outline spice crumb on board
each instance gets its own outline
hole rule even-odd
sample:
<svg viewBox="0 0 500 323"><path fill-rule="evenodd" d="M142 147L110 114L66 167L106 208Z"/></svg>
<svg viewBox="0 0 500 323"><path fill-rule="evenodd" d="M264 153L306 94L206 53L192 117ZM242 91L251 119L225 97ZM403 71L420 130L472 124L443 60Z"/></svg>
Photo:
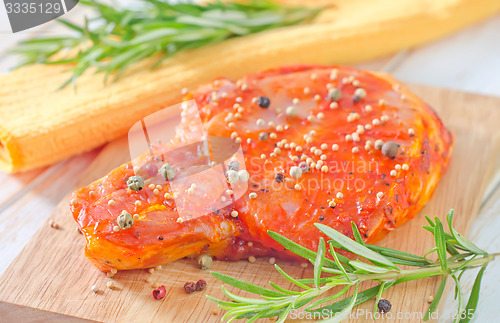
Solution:
<svg viewBox="0 0 500 323"><path fill-rule="evenodd" d="M93 285L91 288L91 290L95 293L97 293L99 291L99 287L97 285Z"/></svg>
<svg viewBox="0 0 500 323"><path fill-rule="evenodd" d="M108 283L106 284L109 289L114 289L116 287L114 282L112 281L108 281L110 282L106 282Z"/></svg>
<svg viewBox="0 0 500 323"><path fill-rule="evenodd" d="M55 229L59 229L61 227L54 221L50 221L50 227Z"/></svg>

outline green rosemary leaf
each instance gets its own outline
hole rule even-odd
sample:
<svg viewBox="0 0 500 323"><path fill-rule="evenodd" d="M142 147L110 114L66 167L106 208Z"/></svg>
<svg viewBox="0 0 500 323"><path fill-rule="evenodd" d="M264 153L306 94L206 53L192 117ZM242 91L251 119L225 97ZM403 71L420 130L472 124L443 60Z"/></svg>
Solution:
<svg viewBox="0 0 500 323"><path fill-rule="evenodd" d="M335 323L340 322L348 317L356 303L358 295L359 283L357 283L355 288L354 295L351 296L351 300L346 307L342 310L336 313L336 315L332 315L329 319L324 320L323 322L328 323Z"/></svg>
<svg viewBox="0 0 500 323"><path fill-rule="evenodd" d="M460 271L464 269L466 266L470 264L470 262L474 260L477 256L478 255L475 255L473 256L469 259L466 261L462 263L462 265L452 271L451 270L451 274L455 274Z"/></svg>
<svg viewBox="0 0 500 323"><path fill-rule="evenodd" d="M232 309L226 312L224 316L223 315L222 320L224 320L228 319L227 323L228 322L230 322L236 319L239 315L253 311L258 310L258 307L254 305L247 305L245 306L241 306L237 308ZM254 314L256 315L261 311L258 311Z"/></svg>
<svg viewBox="0 0 500 323"><path fill-rule="evenodd" d="M318 250L316 258L314 264L314 279L316 288L320 289L320 284L321 272L323 265L323 264L325 257L325 242L323 238L324 237L320 237L318 246Z"/></svg>
<svg viewBox="0 0 500 323"><path fill-rule="evenodd" d="M247 323L251 323L256 321L257 319L261 318L269 312L269 310L265 310L263 311L258 313L247 321Z"/></svg>
<svg viewBox="0 0 500 323"><path fill-rule="evenodd" d="M467 314L465 318L461 319L460 323L468 323L474 315L477 308L478 301L481 282L484 272L486 268L485 264L480 270L476 278L472 289L466 306L464 310L466 314Z"/></svg>
<svg viewBox="0 0 500 323"><path fill-rule="evenodd" d="M351 239L333 229L327 226L322 224L316 223L315 226L321 231L329 237L350 251L357 255L365 258L378 264L383 265L399 270L399 268L393 263L383 256L354 241Z"/></svg>
<svg viewBox="0 0 500 323"><path fill-rule="evenodd" d="M387 259L391 261L395 264L399 265L403 265L415 267L422 267L426 266L432 262L429 261L426 263L412 261L399 259L400 258L395 258L385 255L384 255Z"/></svg>
<svg viewBox="0 0 500 323"><path fill-rule="evenodd" d="M357 269L362 273L385 273L390 271L393 270L386 267L384 267L376 266L364 263L358 260L354 260L350 262L350 266L351 265Z"/></svg>
<svg viewBox="0 0 500 323"><path fill-rule="evenodd" d="M298 279L296 280L304 284L314 284L314 278L305 278L303 279ZM320 284L324 284L330 281L331 279L331 277L323 277L321 278L320 279ZM329 272L326 270L333 270L324 266L322 270L324 272ZM337 274L342 272L339 270L335 270Z"/></svg>
<svg viewBox="0 0 500 323"><path fill-rule="evenodd" d="M237 288L243 290L259 295L274 297L279 297L284 295L284 294L268 289L246 282L237 279L220 273L214 272L210 273L216 278L227 284Z"/></svg>
<svg viewBox="0 0 500 323"><path fill-rule="evenodd" d="M284 312L285 308L280 308L278 309L274 309L261 316L263 318L271 317L275 317L279 316ZM243 319L247 318L247 319L252 317L259 313L258 311L249 311L238 315L235 319Z"/></svg>
<svg viewBox="0 0 500 323"><path fill-rule="evenodd" d="M435 242L437 250L438 257L442 268L444 272L447 272L447 255L445 238L444 231L441 221L436 216L435 221L436 225L435 226L434 234Z"/></svg>
<svg viewBox="0 0 500 323"><path fill-rule="evenodd" d="M458 295L458 303L457 308L458 306L457 314L455 318L454 322L459 322L461 316L462 310L462 305L463 297L461 287L459 282L456 276L455 275L451 275L455 283L455 299L456 299Z"/></svg>
<svg viewBox="0 0 500 323"><path fill-rule="evenodd" d="M60 18L56 20L62 24L69 28L74 30L80 33L83 33L83 28L76 25L64 19Z"/></svg>
<svg viewBox="0 0 500 323"><path fill-rule="evenodd" d="M432 262L426 258L405 252L385 247L382 247L369 244L365 244L366 247L385 256L386 257L396 264L406 265L414 264L411 266L419 266L419 267L428 265Z"/></svg>
<svg viewBox="0 0 500 323"><path fill-rule="evenodd" d="M282 287L273 283L274 282L269 282L270 285L278 291L285 294L292 295L299 295L302 293L298 292L289 290Z"/></svg>
<svg viewBox="0 0 500 323"><path fill-rule="evenodd" d="M309 312L314 313L323 313L323 311L327 311L328 313L332 313L334 314L339 312L347 306L353 299L353 295L343 299L339 301L323 307L313 310L309 310ZM374 287L370 288L358 293L358 295L355 301L355 306L359 305L371 299L377 295L381 286L379 285Z"/></svg>
<svg viewBox="0 0 500 323"><path fill-rule="evenodd" d="M431 227L434 227L435 225L435 223L427 216L425 216L425 218ZM425 225L424 228L426 227Z"/></svg>
<svg viewBox="0 0 500 323"><path fill-rule="evenodd" d="M376 296L380 287L380 285L373 287L368 289L351 296L345 298L339 301L323 307L317 309L311 310L305 310L311 313L326 313L324 312L330 313L334 317L338 315L337 313L339 313L350 306L350 304L354 303L353 307L363 303L368 300ZM360 287L357 283L356 288Z"/></svg>
<svg viewBox="0 0 500 323"><path fill-rule="evenodd" d="M275 322L279 323L283 323L286 319L292 308L292 304L290 304L286 309L280 316L278 320Z"/></svg>
<svg viewBox="0 0 500 323"><path fill-rule="evenodd" d="M382 293L385 289L386 284L390 283L386 281L380 284L380 287L376 297L375 300L374 306L373 313L376 313L377 312L378 302L380 301Z"/></svg>
<svg viewBox="0 0 500 323"><path fill-rule="evenodd" d="M447 217L447 221L449 228L450 232L460 246L473 253L480 255L486 255L487 253L483 250L479 248L474 244L472 242L465 238L460 234L453 228L452 223L454 211L455 210L451 209L448 214Z"/></svg>
<svg viewBox="0 0 500 323"><path fill-rule="evenodd" d="M236 302L248 304L255 305L269 304L269 301L260 299L243 297L233 294L225 289L223 285L222 287L221 287L225 295L232 300Z"/></svg>
<svg viewBox="0 0 500 323"><path fill-rule="evenodd" d="M291 282L298 286L303 288L307 290L311 289L311 287L301 283L295 279L293 278L285 272L276 264L275 263L275 267L278 272L284 277Z"/></svg>
<svg viewBox="0 0 500 323"><path fill-rule="evenodd" d="M453 244L447 241L446 244L446 249L449 254L453 256L458 255L460 254L458 250L455 248Z"/></svg>
<svg viewBox="0 0 500 323"><path fill-rule="evenodd" d="M291 240L277 233L272 231L268 231L269 236L290 251L297 255L309 260L316 260L316 253L313 251L302 246L302 245L298 244ZM337 268L337 264L329 259L325 259L325 263L332 268Z"/></svg>
<svg viewBox="0 0 500 323"><path fill-rule="evenodd" d="M224 307L229 308L238 307L240 303L230 302L219 300L209 295L206 295L207 299L208 299L218 304L220 308L221 307Z"/></svg>
<svg viewBox="0 0 500 323"><path fill-rule="evenodd" d="M425 316L424 317L423 321L427 321L430 317L431 314L434 313L443 294L445 288L446 282L446 276L442 276L441 282L437 292L427 311Z"/></svg>
<svg viewBox="0 0 500 323"><path fill-rule="evenodd" d="M357 242L364 245L365 244L363 240L356 224L352 221L351 220L351 225L354 237Z"/></svg>
<svg viewBox="0 0 500 323"><path fill-rule="evenodd" d="M346 285L344 288L335 294L325 298L319 300L309 305L306 309L306 310L310 310L320 305L338 298L345 294L349 289L352 285Z"/></svg>
<svg viewBox="0 0 500 323"><path fill-rule="evenodd" d="M345 268L344 267L340 262L338 258L338 253L336 252L335 251L332 245L330 243L330 252L334 258L335 261L338 267L341 271L344 276L348 282L352 283L352 281L347 273Z"/></svg>

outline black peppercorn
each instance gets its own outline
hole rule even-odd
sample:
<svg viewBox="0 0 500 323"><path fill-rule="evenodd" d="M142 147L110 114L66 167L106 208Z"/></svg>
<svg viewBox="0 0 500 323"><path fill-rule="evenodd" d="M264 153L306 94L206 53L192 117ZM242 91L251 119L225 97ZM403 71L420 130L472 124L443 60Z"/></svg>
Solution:
<svg viewBox="0 0 500 323"><path fill-rule="evenodd" d="M262 108L268 108L270 105L270 99L264 96L259 96L257 100L257 104Z"/></svg>
<svg viewBox="0 0 500 323"><path fill-rule="evenodd" d="M282 183L284 180L284 175L281 173L276 173L274 178L277 183Z"/></svg>
<svg viewBox="0 0 500 323"><path fill-rule="evenodd" d="M390 302L391 301L389 301L385 299L380 299L377 306L378 306L378 308L379 312L383 314L388 312L391 310L392 306Z"/></svg>

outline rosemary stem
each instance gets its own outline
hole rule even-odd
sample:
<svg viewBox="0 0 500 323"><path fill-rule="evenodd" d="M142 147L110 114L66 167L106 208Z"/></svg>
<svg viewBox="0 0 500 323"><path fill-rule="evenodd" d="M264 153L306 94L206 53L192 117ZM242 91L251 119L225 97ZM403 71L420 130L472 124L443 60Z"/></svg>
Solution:
<svg viewBox="0 0 500 323"><path fill-rule="evenodd" d="M394 280L399 279L410 276L417 275L425 275L429 277L437 275L444 275L445 273L442 269L438 262L428 267L425 267L414 269L409 270L393 271L385 273L367 274L357 274L359 281L374 280ZM474 259L467 264L465 268L469 269L475 267L486 264L494 260L498 254L488 254L476 259ZM468 261L466 260L460 260L462 261L453 262L447 265L449 270L458 268Z"/></svg>

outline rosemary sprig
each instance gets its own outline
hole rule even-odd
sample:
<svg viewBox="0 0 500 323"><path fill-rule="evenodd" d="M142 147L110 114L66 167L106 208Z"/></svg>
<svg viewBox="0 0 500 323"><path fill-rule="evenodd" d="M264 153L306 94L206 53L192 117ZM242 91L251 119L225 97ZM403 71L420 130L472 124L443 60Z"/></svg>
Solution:
<svg viewBox="0 0 500 323"><path fill-rule="evenodd" d="M292 252L310 261L314 266L314 275L312 279L295 279L288 275L278 265L274 266L284 277L299 288L287 289L270 282L271 290L218 273L211 273L217 278L227 284L260 296L255 298L242 297L232 293L222 287L223 292L231 301L220 300L207 296L211 300L217 303L220 308L227 311L223 318L229 322L235 319L248 319L249 323L259 318L279 316L278 322L284 322L291 311L300 308L310 312L327 313L332 315L328 322L337 322L347 317L354 307L373 298L378 302L383 292L392 286L409 281L434 276L441 276L441 283L424 319L425 321L436 310L445 288L447 278L451 277L455 284L455 298L458 298L458 307L454 322L468 323L477 307L480 286L485 267L499 254L488 254L458 233L452 226L453 209L446 215L449 232L445 232L443 224L437 217L433 221L428 218L429 226L423 227L433 234L436 246L425 254L437 253L437 261L388 248L365 244L362 240L356 225L352 222L354 241L324 224L316 224L317 228L330 238L327 249L324 240L320 238L317 252L312 251L274 232L269 232L271 237ZM481 267L466 305L462 308L464 301L463 290L460 285L460 278L464 271ZM347 251L369 262L353 260L339 254L335 249ZM360 284L365 281L376 281L379 285L362 291ZM324 294L337 287L342 289L331 296ZM350 289L354 289L353 295L341 299ZM397 265L403 265L414 268L404 269ZM325 257L328 251L333 260Z"/></svg>
<svg viewBox="0 0 500 323"><path fill-rule="evenodd" d="M229 38L251 34L274 28L297 24L313 18L319 13L320 9L282 6L267 0L253 0L243 3L216 0L203 5L192 3L182 3L172 4L165 0L146 0L144 8L138 9L109 6L94 0L82 0L78 3L91 7L97 11L97 17L86 20L82 27L59 18L60 23L71 29L77 35L65 37L35 39L22 42L12 51L24 57L21 65L38 63L45 64L58 64L73 63L72 76L61 88L73 82L90 67L94 67L108 76L116 72L115 79L119 78L125 69L134 63L158 53L162 54L154 66L158 66L166 58L183 51L222 41ZM59 54L64 50L76 50L77 53L64 58Z"/></svg>

